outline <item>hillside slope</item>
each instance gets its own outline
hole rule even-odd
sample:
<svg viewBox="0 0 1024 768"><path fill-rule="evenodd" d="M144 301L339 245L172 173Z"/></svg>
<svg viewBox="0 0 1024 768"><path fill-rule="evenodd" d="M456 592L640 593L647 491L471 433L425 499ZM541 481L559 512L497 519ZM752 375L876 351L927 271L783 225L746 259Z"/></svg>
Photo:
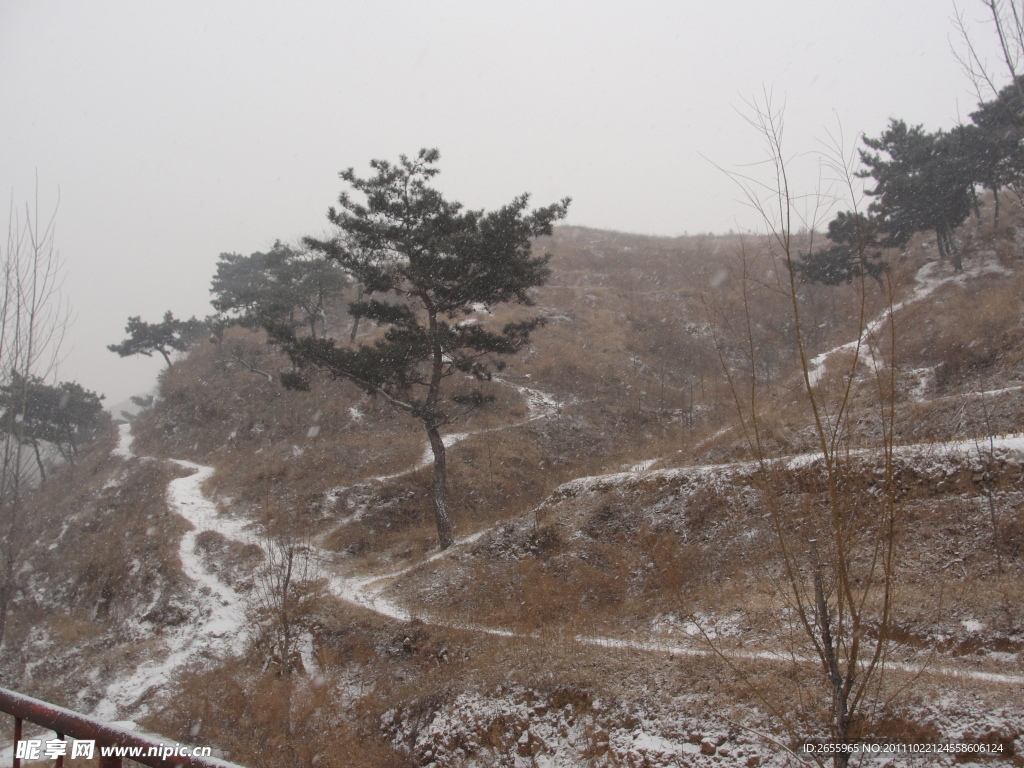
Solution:
<svg viewBox="0 0 1024 768"><path fill-rule="evenodd" d="M738 308L730 289L736 238L648 238L564 227L542 245L553 253L553 278L536 299L548 321L530 348L484 389L495 401L451 426L449 483L459 547L440 556L430 517L425 442L417 422L342 382L318 381L309 392L285 392L273 376L288 364L258 333L233 328L220 343L199 345L163 375L155 407L118 435L110 435L39 493L35 545L0 665L10 686L105 717L132 718L170 736L205 744L246 765L783 765L788 759L773 740L792 742L765 699L790 712L805 738L822 736L822 708L812 651L792 621L758 451L745 438L733 396L742 382L722 375L744 356L713 324ZM888 487L899 504L895 618L885 631L888 671L862 732L881 738L981 740L999 749L993 764L1021 764L1024 537L1024 457L1019 440L986 437L1021 431L1023 268L1016 240L989 232L968 244L965 273L954 274L921 239L894 266L895 299L870 290L863 312L900 332L892 390L892 469L887 471L867 377L853 381L851 429L842 438L848 498L870 512ZM825 490L786 313L770 296L757 299L757 371L775 499L795 537L814 530ZM850 356L850 320L859 310L850 288L807 287L801 299L815 386L832 387ZM281 562L306 568L283 593ZM878 526L866 515L864 536Z"/></svg>

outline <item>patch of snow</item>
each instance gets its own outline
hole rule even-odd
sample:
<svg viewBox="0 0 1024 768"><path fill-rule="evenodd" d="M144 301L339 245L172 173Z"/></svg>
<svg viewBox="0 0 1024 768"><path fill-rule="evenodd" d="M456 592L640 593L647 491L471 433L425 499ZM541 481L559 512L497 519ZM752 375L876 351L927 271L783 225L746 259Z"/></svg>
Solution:
<svg viewBox="0 0 1024 768"><path fill-rule="evenodd" d="M119 426L119 437L118 442L113 452L113 455L126 459L134 458L134 454L132 448L133 437L131 431L131 423L124 423Z"/></svg>
<svg viewBox="0 0 1024 768"><path fill-rule="evenodd" d="M887 308L875 319L865 326L860 337L819 354L810 361L808 376L811 386L817 385L824 373L829 358L844 351L857 352L861 363L870 364L873 360L873 353L870 342L876 333L883 327L890 317L909 305L925 299L942 285L961 280L966 273L962 273L944 276L935 276L939 266L937 262L928 262L918 270L915 276L915 289L910 297L892 305L891 310Z"/></svg>
<svg viewBox="0 0 1024 768"><path fill-rule="evenodd" d="M935 366L924 367L911 370L910 374L917 379L916 384L910 389L909 394L912 401L917 402L925 402L927 393L934 381L935 377Z"/></svg>

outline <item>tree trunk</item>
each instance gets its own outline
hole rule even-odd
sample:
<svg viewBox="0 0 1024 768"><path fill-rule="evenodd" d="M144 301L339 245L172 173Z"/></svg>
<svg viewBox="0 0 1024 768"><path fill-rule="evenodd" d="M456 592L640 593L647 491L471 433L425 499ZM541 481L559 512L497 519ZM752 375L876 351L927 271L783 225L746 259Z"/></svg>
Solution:
<svg viewBox="0 0 1024 768"><path fill-rule="evenodd" d="M33 445L35 457L40 475L40 485L45 484L46 480L46 475L43 461L42 459L38 441L33 440Z"/></svg>
<svg viewBox="0 0 1024 768"><path fill-rule="evenodd" d="M431 497L435 521L437 528L441 549L446 549L455 543L448 514L446 500L446 462L445 447L436 425L427 425L427 434L434 457L434 463L431 487Z"/></svg>
<svg viewBox="0 0 1024 768"><path fill-rule="evenodd" d="M354 316L350 336L350 343L354 344L358 331L360 317ZM364 297L364 292L363 287L360 283L357 290L357 302L361 302Z"/></svg>
<svg viewBox="0 0 1024 768"><path fill-rule="evenodd" d="M0 647L2 647L5 638L6 624L13 595L15 591L14 576L15 569L14 554L8 543L3 554L3 565L0 574Z"/></svg>
<svg viewBox="0 0 1024 768"><path fill-rule="evenodd" d="M960 273L963 269L962 260L962 254L959 247L956 242L952 232L944 227L936 227L937 242L940 258L951 257L955 271Z"/></svg>
<svg viewBox="0 0 1024 768"><path fill-rule="evenodd" d="M994 212L993 227L994 231L998 229L999 221L1000 206L999 197L999 190L997 187L994 191Z"/></svg>
<svg viewBox="0 0 1024 768"><path fill-rule="evenodd" d="M947 233L947 251L952 254L954 268L956 272L963 272L962 253L952 233Z"/></svg>
<svg viewBox="0 0 1024 768"><path fill-rule="evenodd" d="M11 587L9 580L5 578L5 583L0 584L0 647L2 647L5 635L6 623L9 601L8 597Z"/></svg>
<svg viewBox="0 0 1024 768"><path fill-rule="evenodd" d="M849 739L850 722L849 703L849 689L840 668L840 662L837 652L837 644L831 630L830 613L824 591L822 570L815 541L811 539L810 544L812 557L814 593L815 597L815 615L824 670L831 687L831 708L833 736L837 743L846 743ZM833 753L833 768L847 768L850 754L841 752ZM848 659L847 664L853 663Z"/></svg>

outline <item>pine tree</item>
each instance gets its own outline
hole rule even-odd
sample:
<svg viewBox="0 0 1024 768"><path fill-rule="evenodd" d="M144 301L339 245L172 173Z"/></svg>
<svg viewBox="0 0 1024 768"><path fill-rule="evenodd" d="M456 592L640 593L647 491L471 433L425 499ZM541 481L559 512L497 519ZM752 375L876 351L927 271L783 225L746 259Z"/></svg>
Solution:
<svg viewBox="0 0 1024 768"><path fill-rule="evenodd" d="M323 333L326 328L326 308L329 300L340 295L349 282L343 271L335 264L321 257L311 257L277 241L268 253L254 253L247 257L232 253L221 253L211 287L213 307L229 322L256 328L288 322L308 326L311 335L316 337L318 324ZM296 309L300 314L296 320Z"/></svg>
<svg viewBox="0 0 1024 768"><path fill-rule="evenodd" d="M877 236L878 222L860 213L840 212L828 226L828 236L834 245L828 248L803 255L792 263L792 268L803 281L832 286L848 283L861 276L868 276L878 280L886 268L882 258Z"/></svg>
<svg viewBox="0 0 1024 768"><path fill-rule="evenodd" d="M1021 143L1024 138L1024 102L1021 97L1021 88L1024 78L1017 78L1020 82L1004 87L993 101L981 103L978 110L970 114L973 125L964 129L976 128L971 133L975 137L973 156L977 182L993 192L994 200L993 226L998 228L999 216L999 190L1004 187L1015 188L1019 193L1024 177L1024 154L1021 150Z"/></svg>
<svg viewBox="0 0 1024 768"><path fill-rule="evenodd" d="M110 424L110 418L102 406L103 396L87 390L75 382L62 382L53 386L38 377L16 378L0 388L0 432L33 449L41 482L46 479L44 455L47 444L56 449L64 460L73 464L80 445L89 441ZM15 407L19 401L22 405L20 411Z"/></svg>
<svg viewBox="0 0 1024 768"><path fill-rule="evenodd" d="M274 335L299 369L315 368L348 380L415 416L423 425L435 460L430 497L442 549L454 543L446 498L445 447L439 430L453 417L442 382L457 373L485 380L501 365L500 357L520 351L541 322L539 316L491 330L471 316L482 308L510 302L532 305L530 290L544 284L549 277L548 256L532 256L532 238L551 234L553 223L565 217L570 199L529 212L527 194L492 212L467 210L427 184L437 173L438 150L421 150L415 158L401 157L397 165L379 159L371 162L375 176L360 179L351 168L340 175L365 201L360 203L344 191L339 198L340 209L331 208L327 218L339 231L332 239L306 238L306 246L336 262L376 298L353 302L348 310L355 319L365 319L387 329L374 343L342 347L330 338L297 337L290 327L276 329ZM303 374L285 377L286 386L308 386Z"/></svg>
<svg viewBox="0 0 1024 768"><path fill-rule="evenodd" d="M962 270L961 254L952 233L970 215L971 191L974 183L957 137L941 132L934 134L926 133L921 126L907 127L903 121L891 120L888 130L877 139L864 138L864 143L876 153L861 151L861 159L867 169L861 176L874 178L877 185L866 193L877 198L868 209L878 220L883 245L890 247L903 247L915 232L935 230L940 256L952 255L956 271Z"/></svg>
<svg viewBox="0 0 1024 768"><path fill-rule="evenodd" d="M174 351L185 351L204 329L204 323L194 317L187 320L175 319L171 311L167 311L161 323L152 324L142 321L139 316L129 318L125 330L127 338L119 344L108 345L108 349L122 357L137 355L151 357L155 351L161 354L169 367L171 364L170 353Z"/></svg>

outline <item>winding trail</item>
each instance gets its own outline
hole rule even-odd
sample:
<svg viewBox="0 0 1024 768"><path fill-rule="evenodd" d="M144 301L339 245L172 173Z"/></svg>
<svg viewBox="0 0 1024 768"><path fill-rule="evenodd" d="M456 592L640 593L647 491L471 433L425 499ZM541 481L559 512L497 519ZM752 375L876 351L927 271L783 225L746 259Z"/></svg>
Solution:
<svg viewBox="0 0 1024 768"><path fill-rule="evenodd" d="M168 685L176 669L199 657L229 655L244 641L244 606L240 595L206 566L196 549L197 538L202 532L213 531L231 540L250 543L256 540L246 529L249 523L220 515L215 503L203 495L202 485L213 473L213 468L182 460L173 460L177 465L194 471L189 475L172 480L168 485L167 498L170 508L191 524L191 529L184 534L179 545L179 554L184 574L196 584L196 618L171 629L163 635L168 651L164 658L141 663L131 675L107 685L105 696L96 707L96 715L104 719L114 719L130 711L152 691ZM131 447L130 424L120 426L120 439L114 454L126 459L136 458Z"/></svg>
<svg viewBox="0 0 1024 768"><path fill-rule="evenodd" d="M181 625L164 635L168 652L161 660L142 663L131 675L110 684L96 714L113 719L133 709L154 689L169 683L176 669L200 657L229 655L244 642L245 627L243 598L207 566L196 549L197 537L208 530L234 542L262 545L251 529L251 522L224 516L202 491L202 485L211 475L214 468L182 460L173 462L194 472L169 482L167 496L170 507L192 525L182 538L179 549L183 572L194 582L199 620ZM390 619L405 622L414 618L409 611L383 594L391 581L472 544L492 529L485 529L422 561L385 574L357 577L328 573L330 593L340 599ZM582 645L629 652L706 658L723 657L728 661L820 664L816 658L795 658L788 654L764 650L698 648L656 641L577 635L574 640ZM919 673L999 684L1024 685L1024 675L978 671L946 666L923 666L888 661L885 668L915 675ZM681 469L649 470L650 462L642 462L627 472L575 479L559 488L578 490L617 483L641 473L670 476L677 473L712 472L738 468L736 464L711 465ZM452 445L472 435L512 428L555 414L559 404L547 394L513 384L527 398L531 413L522 421L472 433L447 435L446 445ZM473 624L447 621L419 613L415 617L431 625L497 636L541 640L537 636ZM959 441L921 446L931 451L941 447L951 451L971 453L977 450L972 441ZM123 425L116 454L128 459L133 458L129 425ZM1024 436L995 437L993 445L1024 452ZM379 483L423 467L419 464L402 473L366 479L357 485ZM811 454L789 457L793 466L815 460Z"/></svg>
<svg viewBox="0 0 1024 768"><path fill-rule="evenodd" d="M887 308L876 318L868 323L863 329L859 338L825 351L811 359L808 373L811 386L816 385L824 374L828 360L833 356L844 351L853 352L859 348L860 363L867 364L874 362L871 340L880 329L888 322L889 318L905 308L926 298L942 286L951 283L963 283L966 279L986 273L1007 274L1007 269L995 263L977 263L962 271L943 275L936 274L943 265L935 261L929 261L918 270L914 277L914 288L911 295Z"/></svg>

